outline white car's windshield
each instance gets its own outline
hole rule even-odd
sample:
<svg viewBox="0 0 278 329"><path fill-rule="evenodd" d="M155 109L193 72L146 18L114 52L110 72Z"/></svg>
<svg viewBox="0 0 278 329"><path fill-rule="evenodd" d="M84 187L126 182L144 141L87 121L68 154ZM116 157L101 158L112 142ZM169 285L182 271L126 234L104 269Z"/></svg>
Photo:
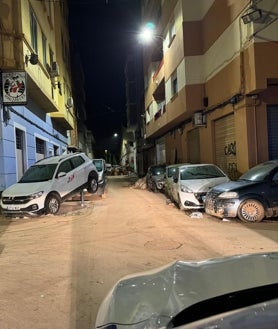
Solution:
<svg viewBox="0 0 278 329"><path fill-rule="evenodd" d="M49 164L45 165L34 165L32 166L28 169L20 180L19 183L25 183L38 182L47 181L51 179L52 179L54 173L57 166L57 164Z"/></svg>
<svg viewBox="0 0 278 329"><path fill-rule="evenodd" d="M225 176L222 171L220 171L217 167L210 165L208 166L197 166L187 167L181 170L180 173L180 179L183 180L190 180L212 178L223 177Z"/></svg>

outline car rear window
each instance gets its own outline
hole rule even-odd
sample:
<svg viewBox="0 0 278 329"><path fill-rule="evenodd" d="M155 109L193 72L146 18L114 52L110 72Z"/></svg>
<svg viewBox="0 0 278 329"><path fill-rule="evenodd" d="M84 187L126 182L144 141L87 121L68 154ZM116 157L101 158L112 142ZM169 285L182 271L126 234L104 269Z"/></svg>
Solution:
<svg viewBox="0 0 278 329"><path fill-rule="evenodd" d="M49 164L45 165L36 165L32 166L28 169L20 180L19 183L27 183L38 182L47 181L51 179L52 179L54 173L57 166L57 164Z"/></svg>
<svg viewBox="0 0 278 329"><path fill-rule="evenodd" d="M74 168L76 168L84 163L85 161L81 156L77 156L72 158L71 157L71 161L72 163Z"/></svg>

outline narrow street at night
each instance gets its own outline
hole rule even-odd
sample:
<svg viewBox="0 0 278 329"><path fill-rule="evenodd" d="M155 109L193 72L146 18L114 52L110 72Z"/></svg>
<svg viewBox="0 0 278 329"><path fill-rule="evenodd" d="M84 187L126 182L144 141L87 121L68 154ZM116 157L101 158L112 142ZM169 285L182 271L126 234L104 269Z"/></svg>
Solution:
<svg viewBox="0 0 278 329"><path fill-rule="evenodd" d="M0 240L1 253L0 262L1 271L0 282L1 299L0 308L0 329L86 329L93 328L97 312L101 302L112 286L121 278L126 275L152 269L177 260L199 260L237 254L278 251L278 221L270 220L255 224L245 224L237 220L223 221L203 214L203 218L194 218L172 205L167 203L164 194L151 192L134 188L133 182L126 176L109 176L107 189L103 198L96 195L86 197L83 205L78 201L68 201L62 205L59 215L43 216L36 218L10 219L1 217L0 222L1 235Z"/></svg>

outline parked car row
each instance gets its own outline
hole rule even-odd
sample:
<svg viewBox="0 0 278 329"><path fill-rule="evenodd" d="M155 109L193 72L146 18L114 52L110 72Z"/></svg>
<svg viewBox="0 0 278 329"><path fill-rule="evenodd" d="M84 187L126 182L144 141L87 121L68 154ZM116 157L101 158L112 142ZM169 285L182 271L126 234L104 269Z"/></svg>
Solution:
<svg viewBox="0 0 278 329"><path fill-rule="evenodd" d="M182 209L200 209L204 207L204 198L208 190L217 184L229 181L228 176L219 168L215 165L211 164L193 164L185 163L183 164L178 164L166 166L164 165L154 165L149 167L146 177L146 184L148 189L152 191L163 191L169 199L177 204Z"/></svg>
<svg viewBox="0 0 278 329"><path fill-rule="evenodd" d="M231 181L227 175L218 167L212 164L178 164L166 166L160 165L150 166L146 178L147 189L154 191L163 191L167 197L178 205L180 209L186 210L199 209L204 209L207 214L222 218L229 218L236 217L245 222L259 222L268 217L278 217L278 160L271 160L253 167L245 173L236 181Z"/></svg>

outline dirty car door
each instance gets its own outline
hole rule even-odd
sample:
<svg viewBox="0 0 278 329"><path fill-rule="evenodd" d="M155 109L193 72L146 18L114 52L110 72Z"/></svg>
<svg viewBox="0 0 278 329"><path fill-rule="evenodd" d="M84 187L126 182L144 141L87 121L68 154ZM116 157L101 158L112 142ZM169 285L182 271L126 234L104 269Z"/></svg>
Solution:
<svg viewBox="0 0 278 329"><path fill-rule="evenodd" d="M72 165L70 159L64 161L59 165L55 179L55 185L53 189L59 192L62 198L63 197L75 189L76 179Z"/></svg>

